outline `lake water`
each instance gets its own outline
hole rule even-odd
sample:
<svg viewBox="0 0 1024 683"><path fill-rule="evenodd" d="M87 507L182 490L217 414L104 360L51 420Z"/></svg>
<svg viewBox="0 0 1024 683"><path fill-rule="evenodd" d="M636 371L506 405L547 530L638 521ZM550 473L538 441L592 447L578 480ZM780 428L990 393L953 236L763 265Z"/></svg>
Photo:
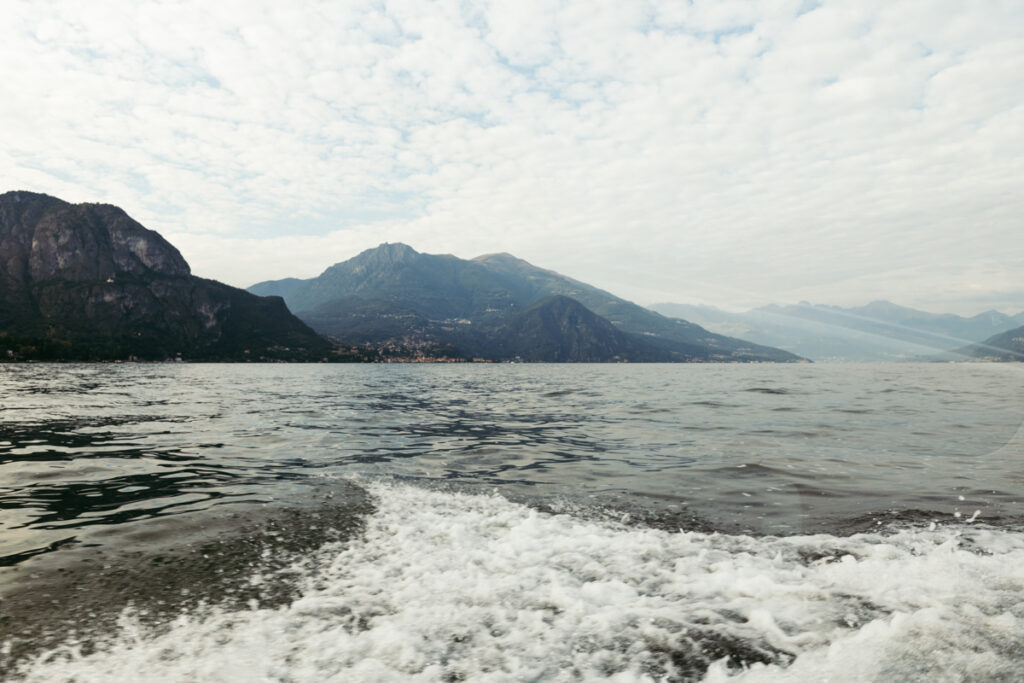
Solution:
<svg viewBox="0 0 1024 683"><path fill-rule="evenodd" d="M1024 661L1024 413L1021 366L1006 364L746 365L38 365L0 365L0 678L35 681L431 681L722 680L763 681L1019 681Z"/></svg>

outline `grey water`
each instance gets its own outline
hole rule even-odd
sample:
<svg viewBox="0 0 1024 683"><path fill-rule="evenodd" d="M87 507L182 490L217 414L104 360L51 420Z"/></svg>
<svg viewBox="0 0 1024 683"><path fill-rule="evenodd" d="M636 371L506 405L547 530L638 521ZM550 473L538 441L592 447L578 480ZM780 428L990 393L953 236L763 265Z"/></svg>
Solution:
<svg viewBox="0 0 1024 683"><path fill-rule="evenodd" d="M733 558L800 546L797 567L838 566L839 558L871 556L862 548L901 547L890 569L905 571L904 559L930 554L896 539L930 548L953 542L972 558L1017 552L1024 516L1021 368L1009 364L745 365L379 365L33 364L0 366L0 670L13 679L87 680L90 665L106 680L146 647L130 646L182 634L181 615L209 624L213 607L237 620L261 610L279 617L325 591L341 557L349 557L349 573L380 526L408 531L449 505L459 506L454 524L463 530L480 500L495 506L493 514L563 524L535 534L545 545L572 545L582 524L591 536L610 532L627 555L640 540L656 534L666 566L681 563L680 538L700 538L705 554L727 539L745 539ZM317 627L338 630L335 644L378 635L354 655L344 650L325 668L290 666L295 648L256 671L220 670L211 679L310 680L350 676L376 661L366 680L531 679L623 676L632 681L793 674L822 656L820 646L867 638L865 623L895 628L904 609L884 608L862 595L846 633L808 625L750 630L759 613L738 611L726 590L707 627L665 626L665 634L593 647L585 663L554 649L524 668L506 644L479 645L495 662L486 666L451 656L452 639L439 659L371 653L384 644L378 613L352 621L357 599ZM992 679L1024 662L1014 639L989 666L964 665L951 680ZM655 598L686 614L688 600L657 588L634 589L636 602ZM985 608L1003 619L1024 617L1024 602ZM1005 583L1024 580L1002 563L989 568ZM422 555L402 566L433 577ZM627 560L591 557L605 572ZM222 658L215 646L198 659L211 666ZM646 571L640 566L615 581L630 584ZM417 595L430 610L440 608L437 596ZM581 586L594 582L586 572L570 574ZM604 597L572 603L594 610ZM453 553L455 546L431 546L427 552ZM481 539L499 531L473 527ZM578 635L582 624L557 626ZM204 636L190 631L191 648Z"/></svg>

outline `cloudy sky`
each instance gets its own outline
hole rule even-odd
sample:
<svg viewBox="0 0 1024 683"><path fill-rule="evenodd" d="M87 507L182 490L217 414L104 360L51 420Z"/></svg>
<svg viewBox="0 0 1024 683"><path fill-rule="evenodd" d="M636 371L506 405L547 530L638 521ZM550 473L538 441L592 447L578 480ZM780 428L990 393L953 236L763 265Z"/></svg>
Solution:
<svg viewBox="0 0 1024 683"><path fill-rule="evenodd" d="M0 43L0 191L26 188L66 199L115 203L178 246L198 274L241 286L286 276L309 277L382 241L404 241L420 251L469 257L502 250L644 303L670 301L740 308L774 302L861 304L880 297L941 312L975 313L992 306L1014 314L1024 308L1024 3L1013 0L702 1L435 2L90 1L3 0Z"/></svg>

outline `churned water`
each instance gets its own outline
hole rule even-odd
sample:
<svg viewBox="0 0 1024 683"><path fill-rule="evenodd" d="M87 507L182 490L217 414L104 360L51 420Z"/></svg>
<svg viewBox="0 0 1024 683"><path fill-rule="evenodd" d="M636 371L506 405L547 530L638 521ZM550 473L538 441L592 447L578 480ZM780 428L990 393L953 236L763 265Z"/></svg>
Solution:
<svg viewBox="0 0 1024 683"><path fill-rule="evenodd" d="M0 674L11 680L439 681L718 680L868 681L1017 680L1024 665L1024 447L1021 369L1013 365L659 365L259 366L180 365L10 365L0 369Z"/></svg>

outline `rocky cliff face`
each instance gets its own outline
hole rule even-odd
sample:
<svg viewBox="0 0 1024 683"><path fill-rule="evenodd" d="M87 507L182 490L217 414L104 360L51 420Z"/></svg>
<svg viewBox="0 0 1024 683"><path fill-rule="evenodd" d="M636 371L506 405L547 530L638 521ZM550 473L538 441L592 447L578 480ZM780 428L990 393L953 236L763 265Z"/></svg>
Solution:
<svg viewBox="0 0 1024 683"><path fill-rule="evenodd" d="M11 192L0 196L0 251L4 256L4 270L11 277L22 282L40 282L48 280L81 281L97 280L126 275L140 276L150 274L174 276L189 276L191 270L178 250L156 233L141 226L118 207L99 204L69 204L54 198L27 192Z"/></svg>
<svg viewBox="0 0 1024 683"><path fill-rule="evenodd" d="M281 298L262 298L217 282L194 277L179 251L155 232L145 228L115 206L96 204L70 204L49 196L27 192L10 192L0 195L0 354L10 350L15 357L95 359L180 357L207 360L237 360L267 358L308 359L326 352L329 345L288 312Z"/></svg>

